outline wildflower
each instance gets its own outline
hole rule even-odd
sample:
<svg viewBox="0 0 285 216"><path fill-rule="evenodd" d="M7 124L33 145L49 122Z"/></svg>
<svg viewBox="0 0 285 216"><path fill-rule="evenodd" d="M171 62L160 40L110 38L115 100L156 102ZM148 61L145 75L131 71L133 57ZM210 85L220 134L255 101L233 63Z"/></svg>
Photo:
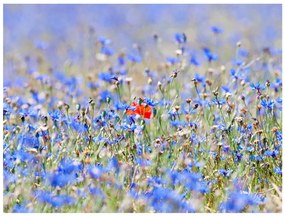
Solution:
<svg viewBox="0 0 285 216"><path fill-rule="evenodd" d="M276 174L281 175L282 175L282 169L279 167L275 167L273 170Z"/></svg>
<svg viewBox="0 0 285 216"><path fill-rule="evenodd" d="M235 191L230 194L228 200L224 203L220 207L223 212L241 212L246 206L251 205L258 205L264 203L264 198L255 194L250 194L243 192Z"/></svg>
<svg viewBox="0 0 285 216"><path fill-rule="evenodd" d="M217 26L212 26L211 29L214 34L219 34L223 32L223 29Z"/></svg>
<svg viewBox="0 0 285 216"><path fill-rule="evenodd" d="M65 205L72 205L75 203L75 199L72 197L68 195L54 195L53 193L45 191L37 191L36 190L35 195L41 203L42 202L47 203L53 206L54 207L59 208Z"/></svg>
<svg viewBox="0 0 285 216"><path fill-rule="evenodd" d="M211 52L209 48L203 48L204 53L208 60L210 62L214 61L218 59L218 56L215 54Z"/></svg>
<svg viewBox="0 0 285 216"><path fill-rule="evenodd" d="M250 84L250 87L254 90L258 90L256 91L260 92L260 90L264 90L266 87L258 82L256 85L253 83Z"/></svg>
<svg viewBox="0 0 285 216"><path fill-rule="evenodd" d="M128 110L127 108L127 115L132 115L136 114L140 115L144 118L150 119L153 115L152 108L150 106L143 102L142 103L132 102L131 106Z"/></svg>
<svg viewBox="0 0 285 216"><path fill-rule="evenodd" d="M187 37L186 37L185 33L176 33L175 36L176 41L180 44L183 43L185 43L187 41Z"/></svg>

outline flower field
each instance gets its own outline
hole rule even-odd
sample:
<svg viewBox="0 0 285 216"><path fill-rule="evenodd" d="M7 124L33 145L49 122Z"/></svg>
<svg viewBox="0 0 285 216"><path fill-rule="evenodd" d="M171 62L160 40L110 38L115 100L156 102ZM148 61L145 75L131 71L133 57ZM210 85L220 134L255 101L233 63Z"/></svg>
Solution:
<svg viewBox="0 0 285 216"><path fill-rule="evenodd" d="M3 103L3 175L4 179L3 204L4 212L66 213L131 212L152 213L161 212L204 213L227 212L282 212L282 68L281 5L4 5L4 64Z"/></svg>

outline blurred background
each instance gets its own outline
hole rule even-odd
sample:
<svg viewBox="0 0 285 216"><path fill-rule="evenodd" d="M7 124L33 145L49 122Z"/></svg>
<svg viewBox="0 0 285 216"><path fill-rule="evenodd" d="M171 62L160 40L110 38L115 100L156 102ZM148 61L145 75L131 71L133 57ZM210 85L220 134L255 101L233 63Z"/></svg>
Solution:
<svg viewBox="0 0 285 216"><path fill-rule="evenodd" d="M206 61L201 51L202 47L208 47L218 54L221 63L231 61L235 53L235 46L238 41L242 41L245 55L257 54L270 47L272 53L281 53L281 35L282 5L4 5L4 84L16 81L20 82L21 72L25 71L45 73L49 70L57 70L66 71L66 65L73 64L69 71L71 74L78 75L89 71L96 73L109 67L108 63L103 66L96 63L96 43L103 37L108 39L109 58L107 62L112 65L116 60L113 56L122 53L133 53L135 48L139 46L144 56L143 67L151 67L151 58L162 62L170 56L175 56L176 45L174 35L178 32L187 34L187 44L190 55L194 53L201 65ZM160 42L159 49L156 44L154 37L158 38Z"/></svg>

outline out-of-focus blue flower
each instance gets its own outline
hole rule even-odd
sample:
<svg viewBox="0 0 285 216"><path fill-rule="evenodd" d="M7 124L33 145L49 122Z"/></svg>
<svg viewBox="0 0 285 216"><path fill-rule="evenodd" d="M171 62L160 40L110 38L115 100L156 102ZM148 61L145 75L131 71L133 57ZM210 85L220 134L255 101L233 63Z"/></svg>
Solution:
<svg viewBox="0 0 285 216"><path fill-rule="evenodd" d="M218 58L217 54L212 53L209 48L203 48L204 53L207 58L209 62L216 61Z"/></svg>
<svg viewBox="0 0 285 216"><path fill-rule="evenodd" d="M95 166L89 166L88 168L88 172L91 177L95 179L99 179L106 171L102 166L97 165Z"/></svg>
<svg viewBox="0 0 285 216"><path fill-rule="evenodd" d="M112 157L110 161L108 162L107 169L112 170L113 170L118 174L120 170L120 167L119 162L116 157Z"/></svg>
<svg viewBox="0 0 285 216"><path fill-rule="evenodd" d="M108 45L111 44L111 40L105 37L101 36L100 35L99 39L98 39L102 46Z"/></svg>
<svg viewBox="0 0 285 216"><path fill-rule="evenodd" d="M130 53L129 55L128 53L128 58L131 62L138 63L142 61L143 60L142 56L138 54Z"/></svg>
<svg viewBox="0 0 285 216"><path fill-rule="evenodd" d="M176 57L167 57L166 62L167 60L167 63L171 64L169 65L174 65L180 62L180 60Z"/></svg>
<svg viewBox="0 0 285 216"><path fill-rule="evenodd" d="M28 205L27 202L24 202L20 204L16 204L13 208L13 213L32 213L32 211L26 207Z"/></svg>
<svg viewBox="0 0 285 216"><path fill-rule="evenodd" d="M52 111L48 113L51 118L53 121L58 121L56 122L60 121L61 118L63 114L62 114L60 110L54 110L56 111Z"/></svg>
<svg viewBox="0 0 285 216"><path fill-rule="evenodd" d="M147 105L151 106L155 106L158 105L159 102L155 101L152 100L154 99L148 98L144 98L144 102L148 104Z"/></svg>
<svg viewBox="0 0 285 216"><path fill-rule="evenodd" d="M185 43L187 41L187 37L186 37L185 33L176 33L175 36L176 41L180 44L183 43Z"/></svg>
<svg viewBox="0 0 285 216"><path fill-rule="evenodd" d="M190 63L193 65L198 66L200 66L200 64L196 57L193 55L192 55L190 59Z"/></svg>
<svg viewBox="0 0 285 216"><path fill-rule="evenodd" d="M111 72L102 72L98 74L98 78L102 80L110 83L115 80L117 79L115 75Z"/></svg>
<svg viewBox="0 0 285 216"><path fill-rule="evenodd" d="M255 194L251 194L239 192L240 191L237 191L230 193L228 198L227 201L220 206L220 210L223 212L227 212L236 213L240 212L247 206L263 204L264 202L264 198Z"/></svg>
<svg viewBox="0 0 285 216"><path fill-rule="evenodd" d="M222 33L223 31L223 29L217 26L212 26L211 29L213 33L218 34Z"/></svg>
<svg viewBox="0 0 285 216"><path fill-rule="evenodd" d="M229 177L233 171L234 170L229 169L227 170L223 169L219 169L218 172L220 175L224 176Z"/></svg>
<svg viewBox="0 0 285 216"><path fill-rule="evenodd" d="M64 206L65 205L73 205L75 202L75 198L72 197L68 195L55 195L50 192L44 191L36 191L35 193L35 197L37 197L37 198L40 202L47 203L53 206L54 207L59 208Z"/></svg>
<svg viewBox="0 0 285 216"><path fill-rule="evenodd" d="M272 101L268 101L264 99L261 101L261 104L263 107L268 109L271 110L274 108L275 104L275 102L271 100Z"/></svg>
<svg viewBox="0 0 285 216"><path fill-rule="evenodd" d="M222 105L226 104L226 100L223 98L216 98L212 99L213 104L216 105Z"/></svg>
<svg viewBox="0 0 285 216"><path fill-rule="evenodd" d="M106 195L105 194L102 190L101 188L97 187L93 187L89 186L89 190L92 195L95 196L97 197L95 198L104 199L105 199Z"/></svg>
<svg viewBox="0 0 285 216"><path fill-rule="evenodd" d="M108 56L112 56L114 54L114 50L108 47L105 47L105 46L101 48L100 52L105 55Z"/></svg>
<svg viewBox="0 0 285 216"><path fill-rule="evenodd" d="M190 213L191 212L195 212L195 211L186 200L183 199L183 196L172 190L167 188L159 187L154 187L154 189L146 195L146 198L150 203L156 212L169 212L167 213L176 212L186 212Z"/></svg>
<svg viewBox="0 0 285 216"><path fill-rule="evenodd" d="M282 175L282 169L279 167L275 167L273 170L276 174L281 175Z"/></svg>
<svg viewBox="0 0 285 216"><path fill-rule="evenodd" d="M230 92L230 88L227 86L223 86L221 87L223 91L224 90L226 93Z"/></svg>
<svg viewBox="0 0 285 216"><path fill-rule="evenodd" d="M70 184L74 183L76 179L76 176L71 174L64 174L60 172L55 172L57 173L52 173L48 175L48 179L51 186L56 187L63 187Z"/></svg>
<svg viewBox="0 0 285 216"><path fill-rule="evenodd" d="M257 84L251 83L250 82L250 87L254 90L261 91L259 90L264 90L266 88L265 85L263 85L258 82Z"/></svg>

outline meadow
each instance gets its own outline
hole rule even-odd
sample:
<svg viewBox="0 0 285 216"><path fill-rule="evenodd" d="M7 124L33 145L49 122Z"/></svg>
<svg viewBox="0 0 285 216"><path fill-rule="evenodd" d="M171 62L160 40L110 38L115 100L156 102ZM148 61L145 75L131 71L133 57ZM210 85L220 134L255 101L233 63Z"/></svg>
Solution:
<svg viewBox="0 0 285 216"><path fill-rule="evenodd" d="M68 213L127 212L144 212L149 213L164 212L203 213L226 212L282 212L282 88L281 5L4 5L4 64L3 103L3 175L4 179L3 204L4 212Z"/></svg>

